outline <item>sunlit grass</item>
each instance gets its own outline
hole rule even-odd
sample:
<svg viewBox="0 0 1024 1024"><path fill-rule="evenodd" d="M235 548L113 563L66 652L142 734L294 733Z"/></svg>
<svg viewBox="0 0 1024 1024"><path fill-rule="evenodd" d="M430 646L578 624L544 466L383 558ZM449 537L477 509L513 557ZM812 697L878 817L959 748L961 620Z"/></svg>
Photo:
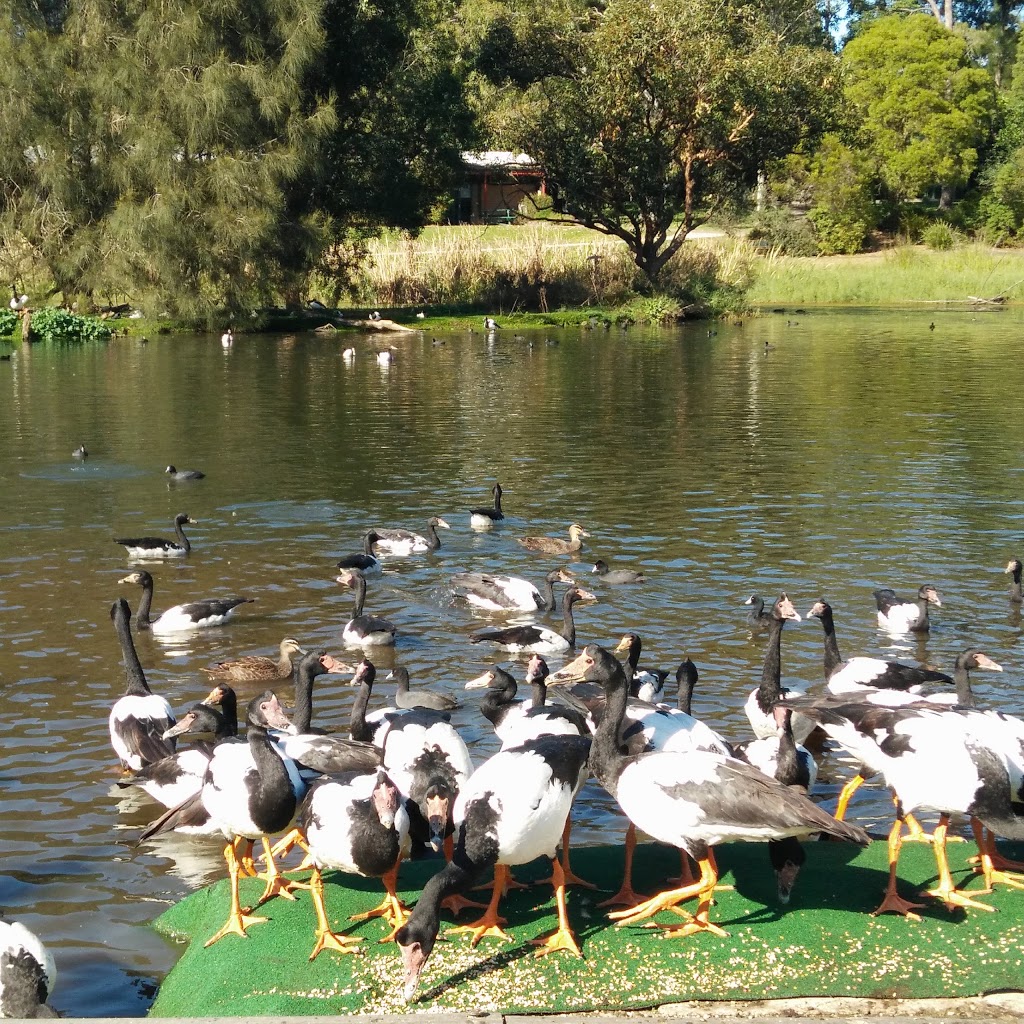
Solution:
<svg viewBox="0 0 1024 1024"><path fill-rule="evenodd" d="M934 251L918 246L903 246L879 253L851 257L797 258L769 254L757 260L753 267L753 280L744 298L752 306L785 305L824 305L873 306L945 301L956 302L999 298L1012 302L1024 301L1024 251L994 249L976 244L947 251Z"/></svg>

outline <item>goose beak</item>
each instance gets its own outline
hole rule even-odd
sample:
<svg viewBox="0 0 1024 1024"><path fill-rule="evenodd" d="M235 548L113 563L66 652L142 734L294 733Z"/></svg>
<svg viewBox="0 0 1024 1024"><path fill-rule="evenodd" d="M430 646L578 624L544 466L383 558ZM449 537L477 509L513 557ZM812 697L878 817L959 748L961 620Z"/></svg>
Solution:
<svg viewBox="0 0 1024 1024"><path fill-rule="evenodd" d="M436 525L441 528L450 529L449 525L444 519L438 518Z"/></svg>
<svg viewBox="0 0 1024 1024"><path fill-rule="evenodd" d="M320 662L329 674L346 674L355 672L355 668L349 664L338 660L327 654L321 657Z"/></svg>
<svg viewBox="0 0 1024 1024"><path fill-rule="evenodd" d="M464 689L471 689L484 688L488 687L494 676L493 672L489 670L488 671L464 684Z"/></svg>
<svg viewBox="0 0 1024 1024"><path fill-rule="evenodd" d="M587 670L592 665L592 659L584 652L575 659L547 678L547 685L553 685L566 684L583 681Z"/></svg>
<svg viewBox="0 0 1024 1024"><path fill-rule="evenodd" d="M581 600L598 601L598 599L596 595L581 588L576 587L578 595Z"/></svg>
<svg viewBox="0 0 1024 1024"><path fill-rule="evenodd" d="M190 716L166 730L162 734L162 738L166 740L186 733L192 723L192 718Z"/></svg>
<svg viewBox="0 0 1024 1024"><path fill-rule="evenodd" d="M427 959L420 943L415 941L406 946L400 946L402 954L404 972L403 989L403 998L406 1003L412 1002L418 985L418 980Z"/></svg>
<svg viewBox="0 0 1024 1024"><path fill-rule="evenodd" d="M625 637L623 637L618 644L614 649L614 653L616 653L628 650L630 645L629 640Z"/></svg>
<svg viewBox="0 0 1024 1024"><path fill-rule="evenodd" d="M1001 672L1003 671L1002 667L992 659L983 654L980 653L976 655L977 666L978 668Z"/></svg>

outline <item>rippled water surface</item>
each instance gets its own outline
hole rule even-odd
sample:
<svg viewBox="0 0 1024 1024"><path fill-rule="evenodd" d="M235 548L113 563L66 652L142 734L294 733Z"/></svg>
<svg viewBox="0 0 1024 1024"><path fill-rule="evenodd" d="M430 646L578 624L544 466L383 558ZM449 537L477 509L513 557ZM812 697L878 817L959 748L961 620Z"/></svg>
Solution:
<svg viewBox="0 0 1024 1024"><path fill-rule="evenodd" d="M467 636L481 622L453 602L445 581L462 569L514 572L538 580L558 561L527 553L512 538L526 534L559 534L576 519L593 535L574 571L588 573L592 557L647 572L644 587L601 588L599 604L577 607L580 640L614 644L626 629L642 634L645 663L673 669L687 652L702 671L694 709L732 737L748 734L740 705L759 677L764 641L745 630L743 600L753 591L771 599L786 589L802 613L822 594L833 604L842 651L919 657L946 669L965 646L978 645L1007 669L975 680L981 698L1020 711L1021 621L1007 601L1006 561L1020 552L1024 382L1020 312L935 314L780 314L713 328L513 333L399 336L394 366L377 366L373 339L356 339L356 361L343 363L337 337L241 337L227 352L212 338L119 339L106 345L19 350L0 372L0 911L34 929L54 951L61 974L53 1004L72 1015L143 1013L179 952L147 927L162 908L222 873L219 844L178 838L133 848L156 806L119 797L105 719L125 683L108 607L121 594L136 606L139 592L116 583L130 567L112 536L169 535L176 512L196 518L190 559L154 567L156 610L198 597L237 594L255 598L230 626L172 640L141 634L137 644L151 687L181 707L208 692L199 667L241 653L273 653L285 633L337 652L352 600L334 581L333 563L372 525L422 527L432 514L451 522L439 553L389 562L386 575L371 581L367 607L397 622L400 642L378 664L407 666L414 681L457 692L491 660ZM924 581L936 584L945 597L926 642L895 642L876 630L871 589L887 585L909 595ZM807 686L821 681L821 629L815 620L785 629L784 677ZM581 795L578 836L585 842L621 842L621 822L592 782ZM341 677L318 682L315 717L322 725L345 720L353 693ZM504 488L507 520L489 535L469 530L468 507L486 503L495 478ZM469 693L455 719L480 759L496 749ZM877 786L856 796L853 811L863 823L886 818L890 805ZM822 766L821 798L830 803L848 770L832 755ZM166 464L205 470L206 480L174 485L160 472ZM83 441L91 454L83 463L70 454Z"/></svg>

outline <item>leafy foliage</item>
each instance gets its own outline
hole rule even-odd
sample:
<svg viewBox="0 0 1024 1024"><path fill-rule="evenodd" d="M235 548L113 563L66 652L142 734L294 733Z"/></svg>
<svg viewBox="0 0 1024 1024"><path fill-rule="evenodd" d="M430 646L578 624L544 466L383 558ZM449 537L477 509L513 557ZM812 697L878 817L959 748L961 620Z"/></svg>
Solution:
<svg viewBox="0 0 1024 1024"><path fill-rule="evenodd" d="M922 240L927 247L939 251L947 251L957 247L963 239L954 227L944 220L936 220L925 229L922 235Z"/></svg>
<svg viewBox="0 0 1024 1024"><path fill-rule="evenodd" d="M837 136L827 136L817 154L811 178L814 190L814 199L809 217L814 226L820 253L825 254L855 253L861 250L870 232L879 223L874 194L873 164L868 156L844 144Z"/></svg>
<svg viewBox="0 0 1024 1024"><path fill-rule="evenodd" d="M4 336L11 335L20 321L15 312L9 309L0 309L0 336Z"/></svg>
<svg viewBox="0 0 1024 1024"><path fill-rule="evenodd" d="M31 327L33 333L46 341L84 341L108 340L111 336L110 328L100 320L71 313L57 307L44 307L32 313Z"/></svg>
<svg viewBox="0 0 1024 1024"><path fill-rule="evenodd" d="M877 19L846 46L842 57L846 80L846 97L862 118L862 135L887 187L901 200L913 199L936 186L963 187L977 166L980 147L988 140L995 108L995 93L989 73L972 64L964 39L946 30L931 16L919 14L903 18L892 16Z"/></svg>

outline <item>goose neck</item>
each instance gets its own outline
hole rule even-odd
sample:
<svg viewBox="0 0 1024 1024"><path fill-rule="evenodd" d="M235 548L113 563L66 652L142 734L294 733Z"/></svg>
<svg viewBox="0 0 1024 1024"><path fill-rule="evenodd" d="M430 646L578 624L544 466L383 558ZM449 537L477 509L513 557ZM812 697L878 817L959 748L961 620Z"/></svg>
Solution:
<svg viewBox="0 0 1024 1024"><path fill-rule="evenodd" d="M826 682L841 664L842 660L835 631L833 614L831 609L825 609L820 617L824 633L824 674Z"/></svg>
<svg viewBox="0 0 1024 1024"><path fill-rule="evenodd" d="M118 616L115 622L117 633L120 643L125 668L126 686L125 695L144 696L151 694L142 665L137 653L130 630L130 624L128 619Z"/></svg>
<svg viewBox="0 0 1024 1024"><path fill-rule="evenodd" d="M774 703L781 697L781 637L785 619L773 617L769 627L769 636L760 684L758 690L757 702L761 712L769 714Z"/></svg>

